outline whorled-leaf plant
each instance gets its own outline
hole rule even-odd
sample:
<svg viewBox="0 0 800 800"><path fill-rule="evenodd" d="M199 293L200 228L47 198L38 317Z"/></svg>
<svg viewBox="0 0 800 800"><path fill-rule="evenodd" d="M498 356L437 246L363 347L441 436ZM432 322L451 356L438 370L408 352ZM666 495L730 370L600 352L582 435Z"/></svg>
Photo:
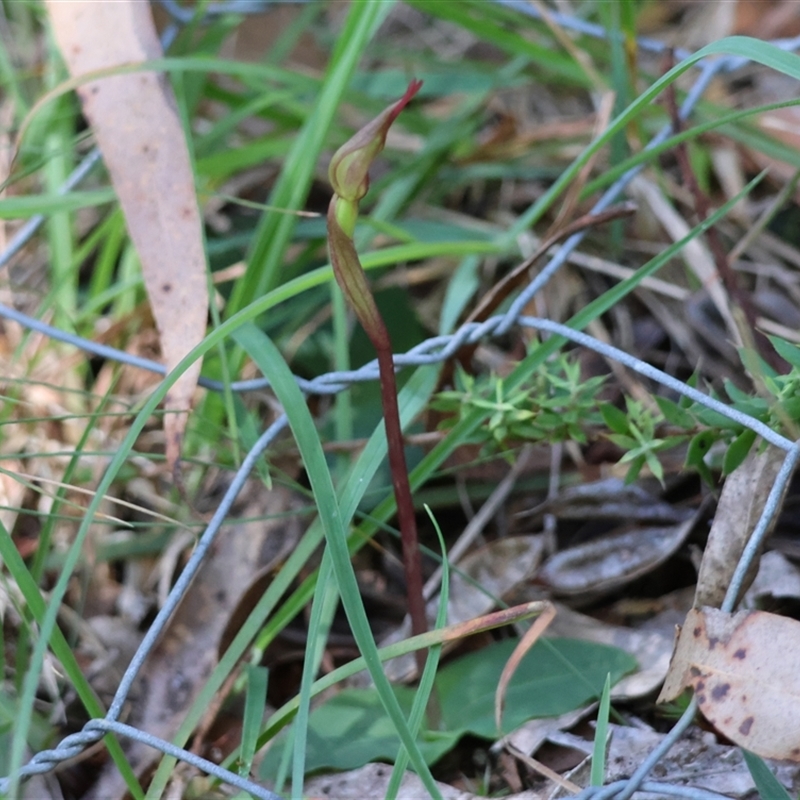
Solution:
<svg viewBox="0 0 800 800"><path fill-rule="evenodd" d="M359 203L369 190L369 166L384 147L387 133L394 120L420 89L422 82L416 80L411 82L402 98L387 108L360 130L334 154L329 166L329 176L334 192L327 215L329 252L336 280L376 350L380 376L381 395L388 446L389 463L398 512L409 610L414 636L427 631L420 555L416 522L404 451L404 446L397 401L397 389L390 336L377 306L355 248L353 238Z"/></svg>

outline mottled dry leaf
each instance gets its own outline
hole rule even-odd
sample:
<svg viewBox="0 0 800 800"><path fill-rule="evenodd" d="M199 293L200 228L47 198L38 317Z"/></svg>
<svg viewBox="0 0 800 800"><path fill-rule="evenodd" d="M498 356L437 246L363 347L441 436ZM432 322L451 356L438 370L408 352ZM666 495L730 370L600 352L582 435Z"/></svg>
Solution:
<svg viewBox="0 0 800 800"><path fill-rule="evenodd" d="M705 606L720 607L723 601L738 561L759 519L778 472L786 456L785 452L770 444L763 453L752 451L743 464L726 479L703 556L699 573L694 605L698 608ZM756 559L742 588L743 594L755 576L759 564Z"/></svg>
<svg viewBox="0 0 800 800"><path fill-rule="evenodd" d="M163 75L150 71L102 78L82 85L78 90L85 116L91 124L123 210L129 232L140 259L150 302L159 332L162 352L167 368L172 369L204 337L208 308L205 260L201 224L189 154L171 87ZM162 57L162 52L148 4L131 0L101 3L48 0L47 6L57 42L72 76ZM200 367L199 361L186 371L167 395L165 423L167 460L171 468L176 466Z"/></svg>
<svg viewBox="0 0 800 800"><path fill-rule="evenodd" d="M800 621L763 612L740 612L732 615L713 608L691 609L680 633L668 676L658 700L664 702L674 699L687 687L693 687L701 712L722 733L736 744L763 757L800 762L800 672L796 667L800 659Z"/></svg>

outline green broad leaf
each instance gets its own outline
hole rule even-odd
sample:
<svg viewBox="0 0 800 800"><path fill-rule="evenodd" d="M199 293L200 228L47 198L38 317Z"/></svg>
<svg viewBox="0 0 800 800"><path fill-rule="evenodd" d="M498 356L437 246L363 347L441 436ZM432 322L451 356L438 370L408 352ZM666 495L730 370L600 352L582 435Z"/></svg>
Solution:
<svg viewBox="0 0 800 800"><path fill-rule="evenodd" d="M735 438L726 451L723 461L723 475L727 476L741 465L750 451L756 439L756 433L750 429L746 429Z"/></svg>
<svg viewBox="0 0 800 800"><path fill-rule="evenodd" d="M783 376L776 376L776 377L764 375L762 379L767 391L775 397L780 397L784 383L783 380Z"/></svg>
<svg viewBox="0 0 800 800"><path fill-rule="evenodd" d="M579 444L586 444L587 438L585 434L581 429L574 425L568 425L567 430L568 438L573 440Z"/></svg>
<svg viewBox="0 0 800 800"><path fill-rule="evenodd" d="M776 336L767 336L776 352L795 369L800 369L800 348L789 342Z"/></svg>
<svg viewBox="0 0 800 800"><path fill-rule="evenodd" d="M714 443L717 439L716 434L712 431L702 431L695 435L690 442L687 454L686 466L696 466L698 461L702 461L705 457Z"/></svg>
<svg viewBox="0 0 800 800"><path fill-rule="evenodd" d="M510 682L507 692L503 720L503 733L507 733L531 718L557 716L577 708L601 696L606 677L610 672L612 685L637 667L636 659L618 648L575 639L558 638L541 640L526 654ZM494 717L494 698L500 675L518 640L508 639L460 658L442 668L436 682L443 727L452 732L470 733L493 740L498 734Z"/></svg>
<svg viewBox="0 0 800 800"><path fill-rule="evenodd" d="M344 690L311 712L309 719L305 758L306 774L325 769L347 770L356 769L372 761L395 761L401 745L393 724L384 709L377 691L373 688L363 689L350 688ZM418 739L419 748L428 764L433 764L454 746L462 733L430 731L427 720L423 720L423 726ZM259 774L262 779L271 779L276 775L288 736L281 735L265 757ZM393 690L406 718L410 714L416 689L397 685Z"/></svg>
<svg viewBox="0 0 800 800"><path fill-rule="evenodd" d="M456 408L460 406L463 395L459 392L448 390L449 391L440 392L431 402L431 407L437 410L448 410L452 408Z"/></svg>
<svg viewBox="0 0 800 800"><path fill-rule="evenodd" d="M789 793L776 777L762 758L742 748L741 752L762 800L792 800Z"/></svg>
<svg viewBox="0 0 800 800"><path fill-rule="evenodd" d="M16 721L20 712L16 698L4 691L0 691L0 746L4 747L3 754L0 758L0 769L7 770L6 764L7 754L10 753L11 739ZM52 743L52 725L48 718L35 710L31 715L29 736L31 745L38 751L46 748Z"/></svg>
<svg viewBox="0 0 800 800"><path fill-rule="evenodd" d="M455 379L455 384L458 391L465 393L471 393L475 388L475 377L468 372L459 364L457 364Z"/></svg>
<svg viewBox="0 0 800 800"><path fill-rule="evenodd" d="M572 639L547 639L537 643L523 659L508 688L503 727L506 733L531 718L556 716L579 707L600 697L608 675L612 685L638 666L636 660L626 652L613 647ZM426 763L432 764L452 749L460 738L469 733L488 739L497 737L494 719L494 696L501 673L518 640L508 639L456 660L440 670L434 684L440 707L440 730L431 730L429 721L424 718L417 742ZM400 741L375 689L353 689L344 690L310 713L305 759L307 773L325 769L355 769L372 761L394 761L400 749ZM284 731L267 753L260 771L261 779L272 779L277 773L289 735ZM403 713L409 716L417 689L396 685L393 690Z"/></svg>
<svg viewBox="0 0 800 800"><path fill-rule="evenodd" d="M600 412L607 427L611 430L618 434L625 435L629 433L629 423L628 416L621 410L609 403L602 403L600 406Z"/></svg>

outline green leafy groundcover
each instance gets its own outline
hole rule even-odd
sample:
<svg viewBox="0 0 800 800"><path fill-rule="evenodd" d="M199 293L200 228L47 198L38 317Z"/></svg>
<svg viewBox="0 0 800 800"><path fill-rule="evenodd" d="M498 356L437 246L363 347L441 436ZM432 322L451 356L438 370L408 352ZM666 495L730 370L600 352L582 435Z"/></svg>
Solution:
<svg viewBox="0 0 800 800"><path fill-rule="evenodd" d="M638 665L632 656L617 648L575 639L556 638L539 641L523 659L507 690L502 733L507 733L531 718L557 716L599 698L608 674L613 685ZM458 659L443 667L435 678L434 697L440 712L439 730L431 730L427 717L419 738L419 746L428 764L433 764L468 733L489 739L498 737L494 719L494 695L502 670L518 640L508 639ZM306 767L308 772L325 769L345 770L358 768L371 761L394 761L398 752L400 743L375 689L346 689L312 711L306 745ZM261 778L272 779L276 776L286 739L280 737L262 762ZM410 714L415 689L401 686L393 688L404 713Z"/></svg>

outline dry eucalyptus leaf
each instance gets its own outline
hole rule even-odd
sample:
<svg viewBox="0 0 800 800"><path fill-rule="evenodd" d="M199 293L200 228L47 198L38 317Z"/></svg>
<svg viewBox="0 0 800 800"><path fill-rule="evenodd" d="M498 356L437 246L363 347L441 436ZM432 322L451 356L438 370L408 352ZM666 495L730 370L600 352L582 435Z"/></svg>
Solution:
<svg viewBox="0 0 800 800"><path fill-rule="evenodd" d="M124 212L129 233L139 257L167 368L171 370L204 337L208 310L204 245L190 158L172 89L163 74L144 71L92 80L77 89L85 116L90 122ZM163 57L148 3L131 0L97 3L68 0L48 0L47 6L56 40L72 76ZM171 469L175 469L201 364L197 362L181 376L164 401L168 413L164 419L167 461Z"/></svg>
<svg viewBox="0 0 800 800"><path fill-rule="evenodd" d="M733 472L725 481L700 567L694 604L698 608L705 606L720 607L724 599L740 557L762 513L772 486L786 456L785 452L769 444L764 452L752 451L740 467ZM755 561L741 591L745 591L755 576L759 564Z"/></svg>
<svg viewBox="0 0 800 800"><path fill-rule="evenodd" d="M647 574L672 556L683 543L691 531L697 519L695 515L680 525L664 527L647 527L621 533L614 533L578 546L567 549L554 555L544 564L537 577L558 596L591 599L620 587Z"/></svg>
<svg viewBox="0 0 800 800"><path fill-rule="evenodd" d="M669 674L657 702L666 702L679 696L686 687L693 687L702 714L722 733L736 744L760 756L800 762L800 681L800 621L763 612L743 611L732 615L713 608L691 609L679 635Z"/></svg>

